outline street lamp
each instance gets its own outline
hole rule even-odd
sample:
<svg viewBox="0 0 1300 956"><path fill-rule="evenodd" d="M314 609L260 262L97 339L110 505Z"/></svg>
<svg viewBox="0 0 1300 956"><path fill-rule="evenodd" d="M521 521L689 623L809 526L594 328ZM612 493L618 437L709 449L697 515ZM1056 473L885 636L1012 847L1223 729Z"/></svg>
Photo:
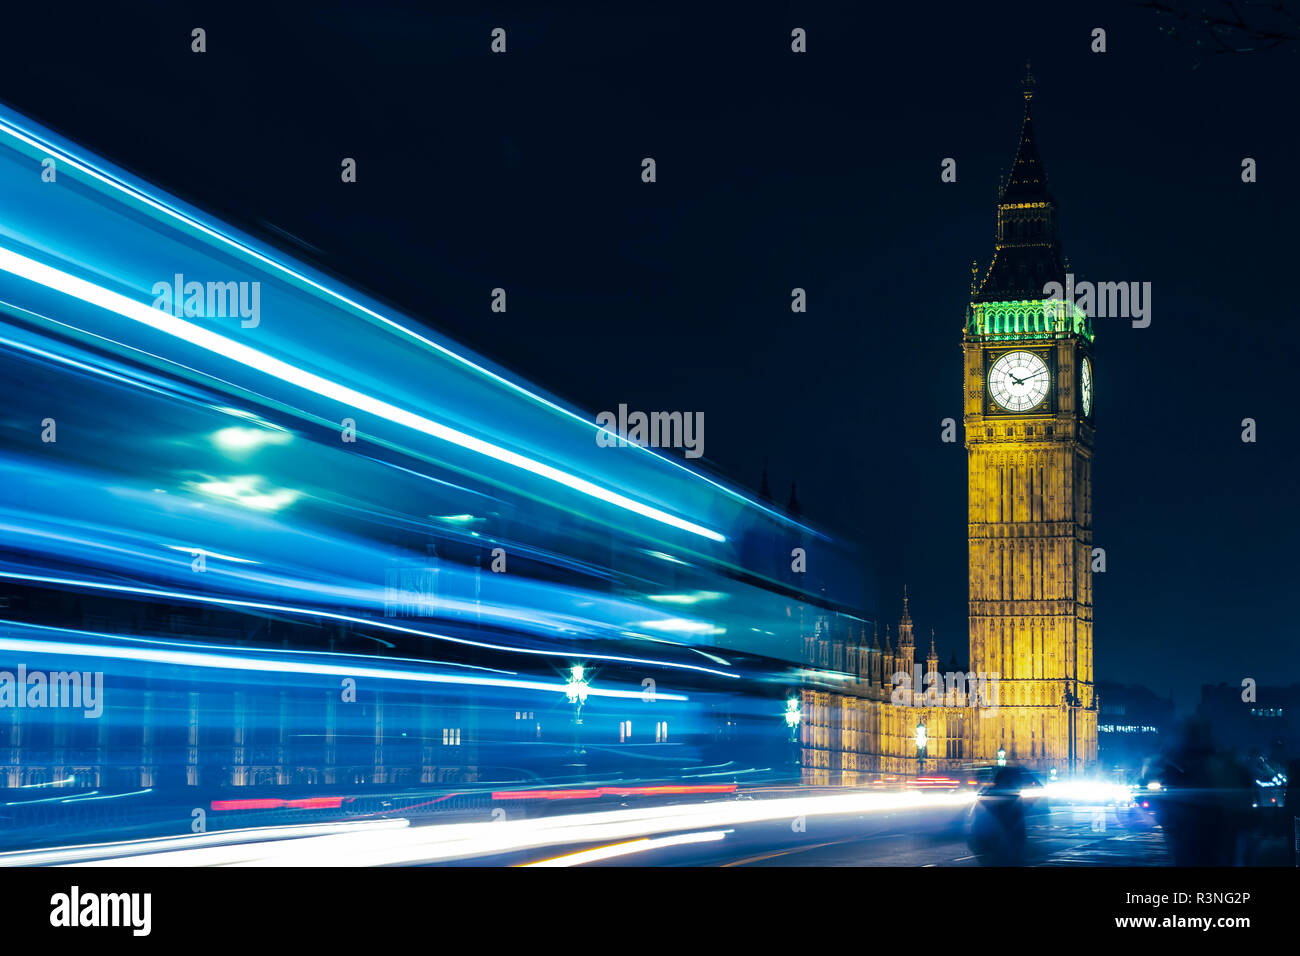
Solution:
<svg viewBox="0 0 1300 956"><path fill-rule="evenodd" d="M569 670L569 678L563 689L567 699L575 707L574 720L575 739L574 748L576 758L581 758L585 753L580 744L581 710L589 694L589 683L585 675L585 667L580 664L573 664ZM584 765L579 762L575 766L580 768Z"/></svg>
<svg viewBox="0 0 1300 956"><path fill-rule="evenodd" d="M915 741L917 749L918 769L918 774L923 773L927 744L927 729L924 722L918 721L915 730Z"/></svg>
<svg viewBox="0 0 1300 956"><path fill-rule="evenodd" d="M589 683L585 677L585 667L580 664L574 664L569 671L569 679L564 688L566 696L570 703L575 704L575 723L581 724L580 712L589 694Z"/></svg>
<svg viewBox="0 0 1300 956"><path fill-rule="evenodd" d="M1005 749L1000 747L997 752L997 765L1000 767L1006 766L1006 753Z"/></svg>
<svg viewBox="0 0 1300 956"><path fill-rule="evenodd" d="M1077 711L1081 704L1081 700L1075 692L1075 688L1071 686L1066 689L1064 696L1064 701L1067 712L1068 751L1067 758L1068 770L1072 776L1076 771L1076 753Z"/></svg>
<svg viewBox="0 0 1300 956"><path fill-rule="evenodd" d="M792 697L787 699L784 718L791 735L791 741L794 742L797 738L798 727L801 721L801 713L800 702L798 698Z"/></svg>

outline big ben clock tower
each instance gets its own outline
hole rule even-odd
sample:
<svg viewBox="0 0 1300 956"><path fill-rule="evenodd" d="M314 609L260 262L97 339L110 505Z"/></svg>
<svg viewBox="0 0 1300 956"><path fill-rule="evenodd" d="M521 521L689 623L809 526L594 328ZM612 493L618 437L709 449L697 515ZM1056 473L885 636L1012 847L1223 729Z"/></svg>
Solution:
<svg viewBox="0 0 1300 956"><path fill-rule="evenodd" d="M1090 319L1070 302L1044 295L1045 285L1066 283L1058 239L1056 207L1039 157L1031 114L1033 79L1027 75L1023 124L1015 163L1002 188L997 208L995 253L989 267L975 285L963 335L966 449L968 453L969 633L971 670L999 676L998 706L973 717L974 756L992 762L999 759L1063 773L1086 770L1097 761L1097 728L1093 670L1091 558L1092 545L1093 331Z"/></svg>

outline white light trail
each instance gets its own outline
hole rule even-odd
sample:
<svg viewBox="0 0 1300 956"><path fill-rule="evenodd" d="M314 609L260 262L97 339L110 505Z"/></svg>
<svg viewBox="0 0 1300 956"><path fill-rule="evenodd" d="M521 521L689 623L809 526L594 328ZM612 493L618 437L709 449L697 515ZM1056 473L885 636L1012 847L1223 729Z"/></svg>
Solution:
<svg viewBox="0 0 1300 956"><path fill-rule="evenodd" d="M0 247L0 269L107 310L299 388L357 410L361 410L555 482L583 494L659 522L721 543L727 540L722 534L564 471L486 441L298 367L171 314L9 250Z"/></svg>
<svg viewBox="0 0 1300 956"><path fill-rule="evenodd" d="M573 853L525 865L529 867L567 867L606 860L667 847L721 841L730 831L707 831L655 838L646 838Z"/></svg>
<svg viewBox="0 0 1300 956"><path fill-rule="evenodd" d="M205 557L237 563L255 565L260 563L250 559L232 556L201 548L176 545L166 545L168 549L190 554L196 557L201 554Z"/></svg>
<svg viewBox="0 0 1300 956"><path fill-rule="evenodd" d="M1109 803L1131 803L1131 793L1126 786L1103 781L1082 779L1082 780L1048 782L1041 787L1029 788L1021 791L1021 797L1041 798L1066 802L1111 804Z"/></svg>
<svg viewBox="0 0 1300 956"><path fill-rule="evenodd" d="M245 600L94 581L5 571L0 571L0 579L4 578L96 590L100 590L263 611L269 611L324 618L377 629L492 650L555 658L572 656L571 651L558 651L490 643L407 627L379 620L319 609ZM583 654L587 659L624 663L651 665L672 669L687 670L740 680L738 674L690 664L592 652ZM0 531L7 530L7 526L0 524Z"/></svg>
<svg viewBox="0 0 1300 956"><path fill-rule="evenodd" d="M124 856L236 844L247 844L253 840L293 839L351 832L401 829L410 826L407 819L388 819L224 830L196 835L184 835L142 840L97 844L87 844L37 850L0 853L0 867L72 864L114 855Z"/></svg>
<svg viewBox="0 0 1300 956"><path fill-rule="evenodd" d="M214 444L224 451L235 454L253 452L267 445L286 445L292 443L294 437L288 431L278 428L250 428L238 426L229 426L213 433L211 439Z"/></svg>
<svg viewBox="0 0 1300 956"><path fill-rule="evenodd" d="M682 830L726 830L743 824L790 820L797 817L872 814L893 811L955 809L974 801L974 792L855 792L842 794L751 800L734 800L594 812L525 819L415 827L399 832L351 833L231 847L201 848L115 857L111 854L81 865L168 866L235 865L260 866L360 866L405 865L511 854L543 847L624 842Z"/></svg>
<svg viewBox="0 0 1300 956"><path fill-rule="evenodd" d="M233 237L200 221L196 217L151 196L117 177L0 117L0 131L73 168L222 244L237 250L251 259L325 295L507 388L594 431L603 430L596 423L489 369L400 323L375 311L303 273ZM739 502L763 512L774 519L820 538L824 535L742 493L649 447L632 443L630 447L713 487Z"/></svg>
<svg viewBox="0 0 1300 956"><path fill-rule="evenodd" d="M0 650L33 656L56 655L134 661L195 668L362 678L421 683L481 686L561 693L566 685L562 683L471 675L456 675L371 667L353 667L344 665L245 657L228 654L116 646L105 646L46 640L32 640L0 637ZM645 689L624 690L590 687L587 692L591 696L627 699L643 699ZM682 695L656 692L657 699L683 701L689 699Z"/></svg>

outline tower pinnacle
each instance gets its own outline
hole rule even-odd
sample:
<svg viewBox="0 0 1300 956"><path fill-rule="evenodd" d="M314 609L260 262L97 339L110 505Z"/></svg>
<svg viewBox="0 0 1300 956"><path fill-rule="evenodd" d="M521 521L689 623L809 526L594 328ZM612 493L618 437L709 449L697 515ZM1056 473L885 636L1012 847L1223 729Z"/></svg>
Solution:
<svg viewBox="0 0 1300 956"><path fill-rule="evenodd" d="M905 585L904 590L904 603L902 616L899 623L898 633L900 650L906 647L909 653L914 643L913 638L913 623L910 614L908 598Z"/></svg>
<svg viewBox="0 0 1300 956"><path fill-rule="evenodd" d="M1059 246L1055 203L1048 187L1048 178L1039 153L1031 106L1036 82L1027 62L1023 84L1024 110L1020 134L1011 168L999 185L997 203L996 239L994 255L972 298L972 303L986 303L1044 299L1043 288L1049 282L1064 282L1065 271Z"/></svg>

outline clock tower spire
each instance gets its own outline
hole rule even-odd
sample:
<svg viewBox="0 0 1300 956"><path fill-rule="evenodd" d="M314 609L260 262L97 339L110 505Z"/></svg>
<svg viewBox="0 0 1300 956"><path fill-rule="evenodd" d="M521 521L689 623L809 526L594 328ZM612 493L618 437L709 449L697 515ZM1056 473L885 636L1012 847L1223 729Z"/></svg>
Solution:
<svg viewBox="0 0 1300 956"><path fill-rule="evenodd" d="M1039 297L1045 284L1056 281L1064 285L1065 272L1058 238L1056 204L1048 189L1047 175L1039 154L1031 107L1034 81L1030 73L1025 82L1025 104L1020 137L1012 167L1000 190L997 208L994 256L973 297L974 302L991 302Z"/></svg>
<svg viewBox="0 0 1300 956"><path fill-rule="evenodd" d="M968 467L969 636L971 670L998 682L997 709L972 718L975 757L992 761L1001 748L1012 762L1063 772L1082 771L1097 761L1092 632L1092 324L1071 302L1048 298L1044 287L1056 282L1067 288L1058 234L1057 212L1040 155L1031 109L1035 88L1029 72L1024 89L1025 110L1014 164L998 195L994 257L972 295L962 339L964 362L964 419Z"/></svg>

